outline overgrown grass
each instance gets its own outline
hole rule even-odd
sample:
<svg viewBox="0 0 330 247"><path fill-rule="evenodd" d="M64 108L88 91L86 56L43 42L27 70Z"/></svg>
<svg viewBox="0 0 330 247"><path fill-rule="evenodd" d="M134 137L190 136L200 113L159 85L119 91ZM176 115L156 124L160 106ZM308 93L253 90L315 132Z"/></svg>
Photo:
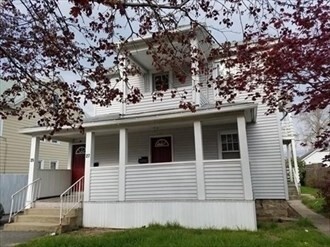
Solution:
<svg viewBox="0 0 330 247"><path fill-rule="evenodd" d="M325 210L325 200L321 196L318 189L315 188L302 186L301 189L301 194L302 192L301 199L303 204L304 204L315 212L318 213L328 216ZM308 196L308 195L310 195L313 197ZM307 197L306 195L305 195L303 194L307 194Z"/></svg>
<svg viewBox="0 0 330 247"><path fill-rule="evenodd" d="M304 194L309 194L315 197L318 197L319 195L319 189L305 186L301 186L301 193Z"/></svg>
<svg viewBox="0 0 330 247"><path fill-rule="evenodd" d="M156 225L152 225L146 228L135 229L119 232L110 232L94 234L86 234L86 231L80 231L73 233L50 237L44 237L19 246L22 247L102 247L104 246L115 247L209 247L302 247L310 246L311 247L326 247L330 246L330 238L320 233L306 220L302 220L294 223L263 223L259 226L259 230L255 232L206 229L207 230L189 229L183 228L176 224L164 226Z"/></svg>

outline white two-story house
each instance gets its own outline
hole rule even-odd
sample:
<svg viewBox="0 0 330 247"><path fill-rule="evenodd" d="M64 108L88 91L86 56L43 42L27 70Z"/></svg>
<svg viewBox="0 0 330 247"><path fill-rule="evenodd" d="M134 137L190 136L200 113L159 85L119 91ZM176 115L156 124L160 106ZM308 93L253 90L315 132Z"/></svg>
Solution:
<svg viewBox="0 0 330 247"><path fill-rule="evenodd" d="M132 86L140 88L144 96L140 103L126 104L116 101L109 107L95 106L95 116L86 119L84 123L85 133L70 129L66 129L56 134L56 139L70 143L71 160L70 181L60 182L54 186L83 181L83 203L83 226L121 228L141 227L153 223L176 222L183 226L197 228L207 227L257 230L257 212L268 208L285 207L288 196L287 174L284 159L282 134L279 114L265 115L267 106L246 99L244 95L239 95L235 103L224 104L220 110L215 108L217 94L213 88L203 87L196 91L194 86L206 79L202 76L188 76L184 83L178 81L171 71L156 72L144 41L137 39L132 47L130 60L142 68L142 74L129 76L129 81ZM37 177L36 166L39 138L47 133L47 129L40 127L32 127L23 129L20 133L32 135L29 180L31 184ZM171 89L186 92L186 99L196 105L196 113L179 108L181 97L171 97ZM167 89L162 100L153 100L153 91ZM210 66L217 67L217 60L210 61ZM28 194L27 200L32 200L32 195ZM68 177L60 177L58 182Z"/></svg>

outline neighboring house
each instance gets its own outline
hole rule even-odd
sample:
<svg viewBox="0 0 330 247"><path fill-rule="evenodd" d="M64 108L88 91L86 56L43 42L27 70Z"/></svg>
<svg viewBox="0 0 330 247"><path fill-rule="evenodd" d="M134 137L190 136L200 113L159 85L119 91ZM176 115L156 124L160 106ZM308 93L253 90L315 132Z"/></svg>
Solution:
<svg viewBox="0 0 330 247"><path fill-rule="evenodd" d="M27 184L28 178L31 138L27 136L20 134L19 130L25 127L37 124L35 120L24 119L20 121L15 117L10 116L6 119L0 119L0 197L0 201L3 205L6 213L9 213L11 197L12 194ZM40 153L38 161L36 165L38 169L50 170L59 169L67 169L68 163L68 144L53 140L51 141L45 141L40 143ZM8 87L8 83L0 80L0 95ZM20 99L15 103L19 104Z"/></svg>
<svg viewBox="0 0 330 247"><path fill-rule="evenodd" d="M130 85L141 88L144 97L140 103L127 105L117 102L111 107L95 107L95 116L85 120L84 125L85 130L84 134L69 128L55 135L57 140L69 142L72 159L70 173L74 181L84 180L83 227L103 227L122 228L139 227L154 223L176 222L187 227L207 227L257 230L256 219L258 215L282 216L280 210L287 207L288 193L287 175L283 152L283 144L293 144L293 135L283 137L280 120L280 114L265 115L267 106L244 99L247 94L239 94L236 103L226 104L219 110L214 107L217 92L205 86L198 91L194 90L194 86L206 79L202 76L191 76L182 85L169 71L158 73L154 69L144 41L138 40L131 46L140 48L132 51L130 59L144 70L144 74L130 76ZM198 105L195 113L178 108L180 99L171 97L170 90L165 91L163 100L153 101L152 93L159 88L159 78L166 88L186 89L187 99ZM47 129L40 127L24 128L21 133L32 136L31 148L29 182L41 176L36 169L36 157L40 151L38 145L40 137L47 133ZM64 184L71 184L71 176L60 176L53 170L53 176L60 178L61 184L54 184L53 188L59 189ZM219 61L210 61L210 66L219 66ZM33 200L32 195L28 194L28 201Z"/></svg>
<svg viewBox="0 0 330 247"><path fill-rule="evenodd" d="M307 153L300 158L306 165L319 164L323 164L327 166L330 166L330 162L328 161L324 161L322 160L326 157L324 156L330 155L330 151L329 150L325 150L323 151L320 149L316 149Z"/></svg>

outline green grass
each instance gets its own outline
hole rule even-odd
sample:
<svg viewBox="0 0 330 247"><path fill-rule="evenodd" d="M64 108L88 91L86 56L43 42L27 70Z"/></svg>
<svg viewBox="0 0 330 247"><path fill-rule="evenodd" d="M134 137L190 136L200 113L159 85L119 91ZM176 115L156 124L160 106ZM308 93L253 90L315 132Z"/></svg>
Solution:
<svg viewBox="0 0 330 247"><path fill-rule="evenodd" d="M320 233L306 220L302 220L294 223L263 223L259 225L259 230L255 232L243 231L218 230L210 229L203 230L185 229L177 225L166 225L168 226L153 225L146 228L135 229L119 232L111 232L92 234L89 232L83 231L55 236L44 237L19 246L22 247L101 247L105 246L114 247L205 247L307 247L326 247L330 246L330 238Z"/></svg>
<svg viewBox="0 0 330 247"><path fill-rule="evenodd" d="M301 199L303 204L304 204L315 212L318 213L322 214L326 216L325 208L325 199L320 196L319 191L318 189L309 187L302 186L301 189L301 194L302 192ZM314 196L314 198L304 195L302 194L308 194Z"/></svg>
<svg viewBox="0 0 330 247"><path fill-rule="evenodd" d="M319 189L305 186L301 186L301 193L304 194L309 194L315 196L313 197L318 197L319 195Z"/></svg>

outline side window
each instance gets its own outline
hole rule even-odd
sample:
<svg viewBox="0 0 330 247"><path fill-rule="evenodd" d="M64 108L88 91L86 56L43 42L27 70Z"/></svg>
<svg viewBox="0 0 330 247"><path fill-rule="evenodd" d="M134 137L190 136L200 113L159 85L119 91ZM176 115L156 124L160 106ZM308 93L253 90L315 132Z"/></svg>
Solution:
<svg viewBox="0 0 330 247"><path fill-rule="evenodd" d="M45 169L44 164L44 160L39 160L38 163L38 168L41 169Z"/></svg>
<svg viewBox="0 0 330 247"><path fill-rule="evenodd" d="M50 161L50 165L49 169L53 170L58 169L58 161Z"/></svg>
<svg viewBox="0 0 330 247"><path fill-rule="evenodd" d="M169 77L169 73L157 73L152 75L152 81L153 91L165 91L170 88Z"/></svg>
<svg viewBox="0 0 330 247"><path fill-rule="evenodd" d="M238 133L236 132L228 132L224 133L219 133L219 141L218 139L219 145L219 158L224 159L236 159L240 158L239 144Z"/></svg>
<svg viewBox="0 0 330 247"><path fill-rule="evenodd" d="M43 139L44 140L40 140L43 142L55 144L60 144L60 141L52 139L51 140L47 140Z"/></svg>

